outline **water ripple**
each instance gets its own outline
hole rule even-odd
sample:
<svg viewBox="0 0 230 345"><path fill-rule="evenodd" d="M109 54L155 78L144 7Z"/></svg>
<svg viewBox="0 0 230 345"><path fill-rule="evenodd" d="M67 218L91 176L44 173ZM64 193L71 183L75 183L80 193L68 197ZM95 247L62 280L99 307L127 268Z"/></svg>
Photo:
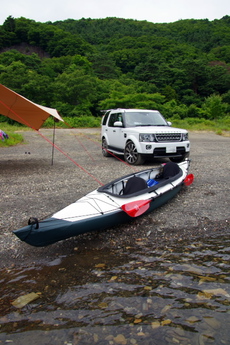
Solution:
<svg viewBox="0 0 230 345"><path fill-rule="evenodd" d="M163 248L152 248L150 244L144 242L133 248L127 248L123 251L101 252L95 250L85 253L77 253L72 256L57 258L43 267L29 267L0 271L1 288L0 342L9 342L19 345L31 342L35 345L49 343L72 345L93 343L98 344L137 344L163 344L189 344L193 345L220 344L228 344L230 337L230 288L229 279L230 251L230 239L225 235L198 240L191 243L185 242L170 243ZM38 293L38 298L20 308L13 307L12 301L31 292Z"/></svg>

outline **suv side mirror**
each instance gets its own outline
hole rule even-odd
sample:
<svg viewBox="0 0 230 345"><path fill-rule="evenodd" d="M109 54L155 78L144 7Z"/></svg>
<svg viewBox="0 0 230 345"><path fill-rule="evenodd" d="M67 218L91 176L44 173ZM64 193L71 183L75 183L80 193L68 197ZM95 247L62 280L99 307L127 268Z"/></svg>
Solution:
<svg viewBox="0 0 230 345"><path fill-rule="evenodd" d="M172 122L168 121L167 122L168 126L172 126Z"/></svg>
<svg viewBox="0 0 230 345"><path fill-rule="evenodd" d="M123 127L123 123L120 121L115 121L114 123L114 127Z"/></svg>

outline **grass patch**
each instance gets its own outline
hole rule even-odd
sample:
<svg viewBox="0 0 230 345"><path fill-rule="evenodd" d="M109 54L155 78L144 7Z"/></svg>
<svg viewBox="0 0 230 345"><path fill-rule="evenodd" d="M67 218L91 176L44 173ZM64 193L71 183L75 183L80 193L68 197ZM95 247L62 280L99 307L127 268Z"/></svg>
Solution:
<svg viewBox="0 0 230 345"><path fill-rule="evenodd" d="M4 140L5 141L0 140L0 147L5 147L14 146L18 144L23 143L24 140L22 135L18 133L13 132L2 129L2 130L8 134L9 138Z"/></svg>
<svg viewBox="0 0 230 345"><path fill-rule="evenodd" d="M23 135L19 133L16 131L29 130L29 128L19 124L13 125L9 124L6 122L0 122L0 129L4 131L9 137L7 140L6 138L3 142L0 138L0 147L4 147L15 146L15 145L23 143L24 141Z"/></svg>
<svg viewBox="0 0 230 345"><path fill-rule="evenodd" d="M230 135L230 123L230 117L226 117L216 120L211 120L196 118L184 118L186 119L171 118L170 121L172 122L172 126L173 126L186 129L189 131L210 131L214 132L219 135L225 135L229 134Z"/></svg>

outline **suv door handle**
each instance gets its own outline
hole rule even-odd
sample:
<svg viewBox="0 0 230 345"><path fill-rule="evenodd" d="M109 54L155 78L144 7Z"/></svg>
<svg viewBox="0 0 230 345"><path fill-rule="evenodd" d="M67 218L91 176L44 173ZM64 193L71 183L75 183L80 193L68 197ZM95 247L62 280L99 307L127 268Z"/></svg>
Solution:
<svg viewBox="0 0 230 345"><path fill-rule="evenodd" d="M113 132L116 132L116 130L113 130Z"/></svg>

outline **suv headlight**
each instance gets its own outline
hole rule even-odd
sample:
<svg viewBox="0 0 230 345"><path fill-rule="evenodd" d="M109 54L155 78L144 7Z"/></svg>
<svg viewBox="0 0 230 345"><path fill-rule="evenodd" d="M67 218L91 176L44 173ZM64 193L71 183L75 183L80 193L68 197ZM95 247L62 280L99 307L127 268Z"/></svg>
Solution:
<svg viewBox="0 0 230 345"><path fill-rule="evenodd" d="M188 133L183 133L182 135L182 139L183 141L187 141L188 139Z"/></svg>
<svg viewBox="0 0 230 345"><path fill-rule="evenodd" d="M152 134L140 133L139 136L139 141L142 142L151 142L155 141L155 137L154 134Z"/></svg>

